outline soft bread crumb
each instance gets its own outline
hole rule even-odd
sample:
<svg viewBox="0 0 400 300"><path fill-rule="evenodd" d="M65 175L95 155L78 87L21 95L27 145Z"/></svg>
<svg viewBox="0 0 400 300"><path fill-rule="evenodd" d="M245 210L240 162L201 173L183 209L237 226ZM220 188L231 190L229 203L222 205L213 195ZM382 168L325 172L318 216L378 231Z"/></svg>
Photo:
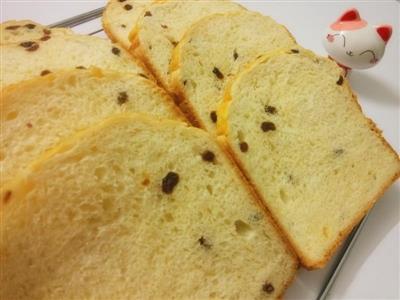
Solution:
<svg viewBox="0 0 400 300"><path fill-rule="evenodd" d="M218 116L220 131L226 136L231 149L240 165L292 242L305 266L311 268L323 267L341 242L377 200L388 186L400 175L400 164L398 156L390 147L370 120L364 116L340 68L331 60L314 55L311 51L300 49L296 52L288 49L268 54L260 59L235 79L220 107ZM248 151L242 151L241 145L244 141L248 146Z"/></svg>
<svg viewBox="0 0 400 300"><path fill-rule="evenodd" d="M2 264L0 298L11 299L212 299L274 299L280 296L296 271L297 263L262 209L257 205L221 150L212 138L204 132L173 121L155 121L142 117L116 116L72 137L35 162L24 176L2 189L1 196L8 190L12 193L6 204L2 202L0 212L2 221L0 246ZM215 154L212 161L202 158L206 150ZM165 181L169 188L167 193L163 189Z"/></svg>

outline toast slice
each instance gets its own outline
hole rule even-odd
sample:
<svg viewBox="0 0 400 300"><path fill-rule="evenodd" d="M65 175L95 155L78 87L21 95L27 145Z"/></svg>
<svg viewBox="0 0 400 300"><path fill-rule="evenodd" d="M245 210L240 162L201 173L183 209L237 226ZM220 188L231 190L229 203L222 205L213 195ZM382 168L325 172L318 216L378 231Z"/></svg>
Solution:
<svg viewBox="0 0 400 300"><path fill-rule="evenodd" d="M0 101L1 115L0 120L1 132L0 139L2 147L0 165L2 172L2 185L24 170L33 159L56 144L65 137L73 133L114 114L125 112L142 112L163 118L182 119L171 99L166 93L153 82L136 75L104 71L94 68L87 70L81 70L61 71L8 87L2 91Z"/></svg>
<svg viewBox="0 0 400 300"><path fill-rule="evenodd" d="M277 23L271 18L257 13L246 11L212 15L205 18L192 26L175 50L171 66L172 74L172 89L179 97L181 107L189 116L193 123L213 133L216 133L216 112L218 103L222 100L224 87L229 80L243 68L246 64L269 51L284 47L291 47L296 45L295 40L284 26Z"/></svg>
<svg viewBox="0 0 400 300"><path fill-rule="evenodd" d="M309 268L323 267L339 245L384 192L400 175L399 157L384 139L374 123L363 115L361 109L344 76L342 69L329 59L320 57L307 50L299 49L290 49L266 55L236 78L231 87L227 88L223 103L218 112L218 128L225 138L231 152L257 190L298 253L303 265Z"/></svg>
<svg viewBox="0 0 400 300"><path fill-rule="evenodd" d="M19 43L27 41L35 40L44 40L48 39L53 36L59 36L68 35L73 33L70 29L64 28L51 28L37 23L30 20L10 20L0 24L0 45L7 44L12 44Z"/></svg>
<svg viewBox="0 0 400 300"><path fill-rule="evenodd" d="M106 33L111 40L119 43L128 51L130 47L129 34L144 9L145 9L146 5L153 1L149 0L128 0L124 1L116 0L109 0L107 5L103 13L102 17L102 21L103 27Z"/></svg>
<svg viewBox="0 0 400 300"><path fill-rule="evenodd" d="M67 140L33 164L25 175L8 186L1 193L1 261L2 268L0 298L5 299L217 299L277 299L296 272L297 262L270 221L265 211L255 201L215 141L204 131L173 121L156 121L140 116L118 116L103 122Z"/></svg>
<svg viewBox="0 0 400 300"><path fill-rule="evenodd" d="M0 49L2 56L1 78L0 83L2 87L51 72L63 69L69 69L77 67L86 67L94 66L100 68L113 70L121 72L136 73L151 77L151 75L145 70L140 62L131 57L131 55L119 46L99 37L72 34L63 36L50 36L51 38L45 41L27 41L17 44L2 45Z"/></svg>
<svg viewBox="0 0 400 300"><path fill-rule="evenodd" d="M215 1L194 0L190 1L161 1L150 4L142 14L138 20L130 35L132 53L143 61L163 86L170 91L169 76L169 65L171 61L173 50L181 39L188 28L197 21L206 16L216 13L244 10L244 8L237 4L230 1L220 0Z"/></svg>

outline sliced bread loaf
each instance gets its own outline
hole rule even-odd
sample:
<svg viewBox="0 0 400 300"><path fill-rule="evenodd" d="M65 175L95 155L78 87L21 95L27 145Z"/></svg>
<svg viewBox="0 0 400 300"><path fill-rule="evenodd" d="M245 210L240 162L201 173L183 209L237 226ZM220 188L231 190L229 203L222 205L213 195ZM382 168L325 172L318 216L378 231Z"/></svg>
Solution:
<svg viewBox="0 0 400 300"><path fill-rule="evenodd" d="M291 49L267 55L237 77L231 87L227 89L224 101L218 112L218 128L225 137L231 151L296 249L304 266L311 268L323 267L338 246L389 186L400 174L399 157L386 142L373 122L364 116L340 68L331 60L319 57L309 51L300 49Z"/></svg>
<svg viewBox="0 0 400 300"><path fill-rule="evenodd" d="M0 24L0 45L6 44L19 43L27 41L36 40L44 40L48 39L53 36L72 34L72 30L65 28L54 28L52 29L48 27L34 22L30 20L22 20L18 21L14 20L11 20Z"/></svg>
<svg viewBox="0 0 400 300"><path fill-rule="evenodd" d="M26 41L16 44L2 45L0 49L2 55L1 78L0 82L2 87L14 83L32 78L53 71L78 67L88 67L93 66L122 72L139 73L143 74L148 77L151 76L142 67L141 63L137 60L133 59L128 52L120 48L117 44L113 44L107 40L92 36L71 34L63 36L55 36L45 41Z"/></svg>
<svg viewBox="0 0 400 300"><path fill-rule="evenodd" d="M191 117L193 123L211 132L215 132L216 126L216 112L218 103L222 100L225 85L242 67L260 55L278 48L296 46L295 41L286 28L279 24L269 17L257 13L245 11L231 13L217 14L205 18L194 25L187 33L175 50L171 66L173 91L180 96L181 106Z"/></svg>
<svg viewBox="0 0 400 300"><path fill-rule="evenodd" d="M166 1L150 4L142 14L132 31L130 37L132 44L132 52L143 61L167 90L169 89L169 63L170 65L173 50L181 39L188 28L194 23L204 17L214 13L244 10L241 6L232 2L223 0L213 1L194 0L190 1Z"/></svg>
<svg viewBox="0 0 400 300"><path fill-rule="evenodd" d="M120 43L127 51L130 47L129 34L136 22L138 18L148 3L153 2L150 0L127 0L123 1L117 0L109 0L107 5L103 13L102 20L103 27L105 31L108 36L112 41Z"/></svg>
<svg viewBox="0 0 400 300"><path fill-rule="evenodd" d="M2 190L0 208L1 226L0 255L2 264L0 298L5 299L261 299L277 299L295 274L297 263L270 221L265 211L259 206L238 177L230 163L214 141L206 132L171 121L158 122L142 117L117 116L67 140L33 164L25 175Z"/></svg>
<svg viewBox="0 0 400 300"><path fill-rule="evenodd" d="M165 118L177 119L181 118L172 101L163 90L150 81L137 75L101 71L96 69L80 70L64 71L51 74L5 88L2 92L0 100L1 116L0 120L1 132L0 139L2 147L0 165L2 172L2 184L14 177L20 172L24 170L30 161L57 143L63 138L111 115L123 112L143 112Z"/></svg>

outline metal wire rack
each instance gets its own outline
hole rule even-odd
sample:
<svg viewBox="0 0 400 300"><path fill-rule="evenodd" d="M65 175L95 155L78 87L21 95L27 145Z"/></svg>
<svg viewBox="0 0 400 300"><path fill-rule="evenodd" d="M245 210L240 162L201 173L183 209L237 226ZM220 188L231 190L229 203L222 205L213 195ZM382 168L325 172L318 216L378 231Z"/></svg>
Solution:
<svg viewBox="0 0 400 300"><path fill-rule="evenodd" d="M346 240L340 250L323 285L323 286L318 295L316 300L323 300L327 299L329 292L340 272L342 268L365 224L367 220L368 215L363 218L359 224L354 228L352 232ZM75 16L49 25L49 27L65 27L72 28L86 23L101 17L104 7L101 7L85 13L83 13ZM88 33L88 35L93 35L105 31L101 28L99 29Z"/></svg>

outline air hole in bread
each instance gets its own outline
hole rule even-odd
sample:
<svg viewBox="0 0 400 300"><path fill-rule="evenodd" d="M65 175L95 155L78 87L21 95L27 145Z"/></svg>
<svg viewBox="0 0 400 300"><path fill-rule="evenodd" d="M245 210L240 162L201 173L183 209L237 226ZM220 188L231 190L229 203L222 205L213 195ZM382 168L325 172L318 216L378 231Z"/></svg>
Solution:
<svg viewBox="0 0 400 300"><path fill-rule="evenodd" d="M242 141L243 142L245 142L245 133L244 135L243 131L239 130L238 132L237 130L237 138L241 144Z"/></svg>
<svg viewBox="0 0 400 300"><path fill-rule="evenodd" d="M114 203L113 199L109 198L104 198L106 199L103 199L102 203L102 207L104 211L111 211L114 205L113 203Z"/></svg>
<svg viewBox="0 0 400 300"><path fill-rule="evenodd" d="M168 213L167 212L164 216L165 221L168 222L173 222L174 220L174 218L172 214Z"/></svg>
<svg viewBox="0 0 400 300"><path fill-rule="evenodd" d="M244 237L248 239L252 238L255 234L253 230L250 225L245 222L241 220L236 220L234 223L237 234Z"/></svg>
<svg viewBox="0 0 400 300"><path fill-rule="evenodd" d="M280 197L281 200L286 203L288 199L287 196L287 195L284 189L280 189L279 193Z"/></svg>
<svg viewBox="0 0 400 300"><path fill-rule="evenodd" d="M328 227L324 226L322 230L322 232L324 236L324 237L329 238L330 234L330 231Z"/></svg>
<svg viewBox="0 0 400 300"><path fill-rule="evenodd" d="M16 119L18 115L18 112L16 111L11 111L13 112L9 112L6 116L6 120L9 121Z"/></svg>
<svg viewBox="0 0 400 300"><path fill-rule="evenodd" d="M207 185L206 188L209 194L212 195L213 195L213 189L211 185Z"/></svg>
<svg viewBox="0 0 400 300"><path fill-rule="evenodd" d="M94 173L97 178L98 179L100 180L105 177L104 176L106 173L106 171L104 167L99 167L95 169Z"/></svg>

